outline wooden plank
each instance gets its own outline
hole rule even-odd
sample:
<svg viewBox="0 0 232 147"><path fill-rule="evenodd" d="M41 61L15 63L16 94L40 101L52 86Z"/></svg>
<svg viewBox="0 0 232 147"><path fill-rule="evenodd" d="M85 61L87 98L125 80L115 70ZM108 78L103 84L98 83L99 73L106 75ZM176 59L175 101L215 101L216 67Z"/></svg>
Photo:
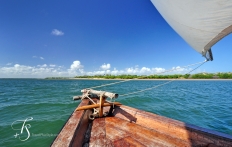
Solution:
<svg viewBox="0 0 232 147"><path fill-rule="evenodd" d="M146 146L170 146L168 147L180 146L191 147L191 143L175 138L174 138L168 134L166 134L138 125L134 123L131 123L122 119L115 117L107 117L106 119L105 117L106 123L106 134L107 138L113 139L113 138L114 134L111 133L114 132L124 132L120 134L124 134L128 135L124 137L130 137L135 139L139 144L143 144ZM122 138L118 137L120 138L114 138L115 140L111 140L115 142L118 139L120 140ZM113 129L114 131L110 130Z"/></svg>
<svg viewBox="0 0 232 147"><path fill-rule="evenodd" d="M137 123L135 124L143 126L146 128L154 130L163 134L165 134L182 141L187 142L193 146L206 146L211 143L212 144L214 144L218 146L225 146L232 147L232 137L229 135L210 130L199 127L175 120L161 116L140 110L125 106L121 106L117 108L116 109L113 114L116 117L132 122Z"/></svg>
<svg viewBox="0 0 232 147"><path fill-rule="evenodd" d="M83 146L84 143L85 145L86 141L88 143L89 138L87 133L86 135L87 130L90 125L89 115L93 113L89 110L86 110L84 115L82 117L81 121L80 121L73 137L72 142L71 140L71 145L68 147L74 147Z"/></svg>
<svg viewBox="0 0 232 147"><path fill-rule="evenodd" d="M111 140L106 138L105 125L105 118L96 118L93 122L91 134L91 138L89 144L90 147L93 146L97 146L101 147L102 146L113 147L113 144Z"/></svg>
<svg viewBox="0 0 232 147"><path fill-rule="evenodd" d="M114 144L115 147L122 147L126 146L131 147L144 147L148 146L141 143L135 139L129 136L127 137L126 137L120 140L115 141Z"/></svg>
<svg viewBox="0 0 232 147"><path fill-rule="evenodd" d="M82 116L84 113L84 111L74 111L62 129L57 137L54 141L52 145L50 146L54 147L58 147L69 146L71 143L73 137L75 133L76 129L78 125L81 120ZM83 100L79 105L80 107L88 104L89 102L89 100L85 99L87 100Z"/></svg>

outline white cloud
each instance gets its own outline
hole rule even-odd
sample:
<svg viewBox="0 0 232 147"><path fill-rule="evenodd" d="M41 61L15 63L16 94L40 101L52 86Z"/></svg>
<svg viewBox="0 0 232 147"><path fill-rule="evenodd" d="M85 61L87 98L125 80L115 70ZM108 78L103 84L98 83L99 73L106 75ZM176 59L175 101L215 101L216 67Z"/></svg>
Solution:
<svg viewBox="0 0 232 147"><path fill-rule="evenodd" d="M104 63L104 64L99 67L103 70L107 70L111 68L109 67L111 67L109 63L107 64Z"/></svg>
<svg viewBox="0 0 232 147"><path fill-rule="evenodd" d="M115 67L113 71L111 71L111 74L116 75L120 74L119 73L119 72Z"/></svg>
<svg viewBox="0 0 232 147"><path fill-rule="evenodd" d="M139 73L139 69L136 67L134 68L133 67L125 69L125 72L123 73L128 74L134 74Z"/></svg>
<svg viewBox="0 0 232 147"><path fill-rule="evenodd" d="M151 69L146 67L142 67L140 71L142 73L150 72L151 70Z"/></svg>
<svg viewBox="0 0 232 147"><path fill-rule="evenodd" d="M84 69L79 69L79 71L82 75L83 74L85 73L84 70Z"/></svg>
<svg viewBox="0 0 232 147"><path fill-rule="evenodd" d="M36 65L39 67L47 67L47 64L42 64L44 65Z"/></svg>
<svg viewBox="0 0 232 147"><path fill-rule="evenodd" d="M52 64L48 65L51 67L56 67L56 65Z"/></svg>
<svg viewBox="0 0 232 147"><path fill-rule="evenodd" d="M104 75L105 73L105 71L95 71L94 70L93 75Z"/></svg>
<svg viewBox="0 0 232 147"><path fill-rule="evenodd" d="M175 67L173 67L172 70L174 70L178 72L181 72L187 70L184 68L182 68L179 66Z"/></svg>
<svg viewBox="0 0 232 147"><path fill-rule="evenodd" d="M15 68L19 68L21 66L19 64L15 64L14 66Z"/></svg>
<svg viewBox="0 0 232 147"><path fill-rule="evenodd" d="M109 70L104 71L107 73L105 74L110 74L112 72Z"/></svg>
<svg viewBox="0 0 232 147"><path fill-rule="evenodd" d="M32 58L38 58L42 60L44 60L44 57L42 57L32 56Z"/></svg>
<svg viewBox="0 0 232 147"><path fill-rule="evenodd" d="M9 66L13 64L12 63L8 63L5 65Z"/></svg>
<svg viewBox="0 0 232 147"><path fill-rule="evenodd" d="M165 70L164 68L158 67L153 68L145 67L139 68L139 66L136 66L123 69L119 70L120 69L113 68L113 70L110 70L111 66L110 64L104 64L102 65L100 70L94 71L85 71L83 66L80 61L76 60L70 65L70 67L61 66L53 64L44 64L35 66L21 65L22 64L7 65L4 67L0 67L0 78L28 78L32 77L33 78L42 78L55 76L72 77L79 75L99 75L110 74L114 75L129 74L143 75L160 74L158 73L167 74L177 74L175 73L181 74L185 74L192 68L185 69L178 66L174 67L170 70ZM161 73L165 71L170 71L172 72L163 73Z"/></svg>
<svg viewBox="0 0 232 147"><path fill-rule="evenodd" d="M72 65L70 66L70 70L74 71L75 70L83 68L83 66L82 66L80 61L76 60L77 61L73 61Z"/></svg>
<svg viewBox="0 0 232 147"><path fill-rule="evenodd" d="M63 69L59 67L55 68L54 67L50 67L46 64L34 66L29 66L25 65L15 64L15 65L8 67L0 67L0 78L42 78L56 76L63 76L67 77L68 76L72 77L76 75L77 74L72 75L68 70Z"/></svg>
<svg viewBox="0 0 232 147"><path fill-rule="evenodd" d="M65 34L60 30L54 29L53 29L51 33L51 34L57 36L61 36Z"/></svg>
<svg viewBox="0 0 232 147"><path fill-rule="evenodd" d="M165 71L165 69L163 68L152 68L152 71L156 73L161 73Z"/></svg>

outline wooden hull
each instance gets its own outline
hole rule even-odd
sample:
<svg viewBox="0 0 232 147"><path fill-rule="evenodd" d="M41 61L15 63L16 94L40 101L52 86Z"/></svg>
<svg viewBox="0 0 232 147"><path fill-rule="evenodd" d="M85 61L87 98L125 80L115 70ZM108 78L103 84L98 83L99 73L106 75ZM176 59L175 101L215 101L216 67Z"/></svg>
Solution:
<svg viewBox="0 0 232 147"><path fill-rule="evenodd" d="M88 110L75 111L70 117L57 137L54 141L51 146L54 147L63 146L97 146L120 147L139 146L162 147L196 147L205 147L209 146L213 147L215 146L232 147L232 136L214 131L209 130L168 118L122 105L115 107L112 116L109 116L101 118L97 118L91 122L88 118L92 112ZM85 99L80 103L79 107L84 106L89 104L89 100ZM110 107L105 107L103 111L108 111Z"/></svg>

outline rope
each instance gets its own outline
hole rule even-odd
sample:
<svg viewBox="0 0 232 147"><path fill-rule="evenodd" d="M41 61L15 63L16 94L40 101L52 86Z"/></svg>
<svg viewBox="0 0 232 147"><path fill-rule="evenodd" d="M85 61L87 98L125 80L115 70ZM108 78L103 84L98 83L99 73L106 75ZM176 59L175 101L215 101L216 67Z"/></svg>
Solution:
<svg viewBox="0 0 232 147"><path fill-rule="evenodd" d="M88 98L93 104L97 104L88 96L88 91L87 93L83 94L82 99L83 101L84 98ZM95 108L93 108L94 112L93 111L93 116L98 114L100 112ZM94 118L89 118L92 119Z"/></svg>
<svg viewBox="0 0 232 147"><path fill-rule="evenodd" d="M85 96L94 104L96 104L89 96Z"/></svg>
<svg viewBox="0 0 232 147"><path fill-rule="evenodd" d="M138 93L149 90L162 86L172 82L177 79L173 79L173 80L167 82L153 87L142 90L134 92L133 92L126 94L121 95L119 96L124 96L133 94Z"/></svg>
<svg viewBox="0 0 232 147"><path fill-rule="evenodd" d="M86 89L91 89L103 87L116 84L126 82L133 80L135 79L129 79L127 80L123 80L118 82L108 83L110 84L105 84L93 87L88 88ZM185 68L199 64L202 64L200 66L206 62L208 61L206 60L202 62L196 62L198 63L190 64L185 66L179 67L181 68ZM173 68L175 69L168 70L161 72L156 73L159 74L160 74L173 71L176 70L180 69L178 68Z"/></svg>
<svg viewBox="0 0 232 147"><path fill-rule="evenodd" d="M189 74L193 71L200 67L201 66L205 63L209 61L207 60L206 60L203 62L198 66L186 74Z"/></svg>
<svg viewBox="0 0 232 147"><path fill-rule="evenodd" d="M156 86L141 90L129 93L121 95L119 96L125 96L133 94L138 93L145 91L146 91L157 88L161 86L165 85L174 81L178 79L174 79L172 80L171 80L162 84ZM201 64L189 72L186 74L188 74L195 70L201 66L205 63L207 62L207 60L203 62L201 62Z"/></svg>
<svg viewBox="0 0 232 147"><path fill-rule="evenodd" d="M125 80L117 82L106 84L98 86L87 88L88 89L92 89L102 87L116 84L124 82L131 81L133 79L128 79L130 80Z"/></svg>
<svg viewBox="0 0 232 147"><path fill-rule="evenodd" d="M173 68L175 69L168 70L161 72L157 73L159 74L169 72L180 69L181 68L185 68L196 65L201 64L203 64L208 61L206 59L205 61L192 64L184 66L177 68Z"/></svg>
<svg viewBox="0 0 232 147"><path fill-rule="evenodd" d="M161 86L165 85L174 81L178 79L174 79L172 80L159 85L145 89L138 91L133 92L121 95L122 96L130 95L133 94L138 93L149 90L160 87ZM112 83L108 84L106 84L102 85L89 88L90 89L101 87L107 86L120 83L125 82L132 80L133 79L128 79L130 80L126 80ZM189 64L191 65L184 66L184 68L198 64L201 64L187 73L188 74L195 70L201 66L209 60L206 60L206 61L193 64ZM95 107L94 110L93 114L89 115L89 119L93 120L96 117L98 117L99 112ZM82 96L82 101L84 98L88 98L92 103L96 104L88 95L89 91L85 92L84 92ZM179 69L177 68L174 69L166 71L165 72L168 72ZM114 109L114 102L112 102L112 99L111 102L109 101L106 102L113 103L113 107ZM163 73L164 73L164 72L160 72ZM115 99L114 100L115 102Z"/></svg>

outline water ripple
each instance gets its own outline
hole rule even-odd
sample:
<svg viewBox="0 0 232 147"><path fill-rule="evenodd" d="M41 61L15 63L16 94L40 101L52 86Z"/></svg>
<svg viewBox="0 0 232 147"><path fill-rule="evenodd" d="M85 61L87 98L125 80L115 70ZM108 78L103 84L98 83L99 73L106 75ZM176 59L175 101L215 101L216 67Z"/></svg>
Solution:
<svg viewBox="0 0 232 147"><path fill-rule="evenodd" d="M33 136L28 140L26 144L18 141L13 136L15 132L11 127L12 122L30 117L33 117L33 120L29 122L32 126L30 131L35 134L44 133L57 134L75 108L81 101L73 101L72 96L81 94L80 90L86 88L110 83L113 81L107 80L48 80L26 79L0 79L0 119L0 129L2 132L0 146L5 146L17 144L24 146L48 146L56 136ZM126 105L157 114L168 117L188 123L226 133L232 135L232 85L232 81L177 81L152 90L141 93L120 97L121 94L125 94L155 86L164 83L164 81L131 81L123 83L96 89L99 90L115 92L120 94L118 99L115 100Z"/></svg>

